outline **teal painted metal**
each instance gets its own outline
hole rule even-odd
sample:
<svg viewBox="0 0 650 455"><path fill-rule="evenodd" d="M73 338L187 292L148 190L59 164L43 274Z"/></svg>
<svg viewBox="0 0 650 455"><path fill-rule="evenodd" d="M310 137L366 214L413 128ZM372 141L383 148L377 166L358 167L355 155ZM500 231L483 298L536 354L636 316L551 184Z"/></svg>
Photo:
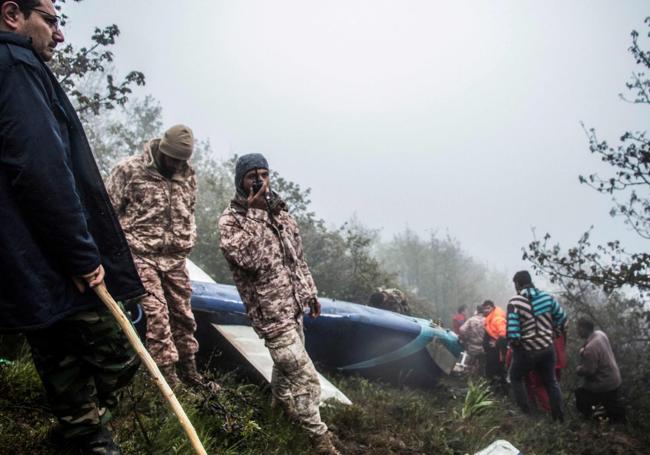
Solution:
<svg viewBox="0 0 650 455"><path fill-rule="evenodd" d="M345 366L339 368L339 370L351 370L369 368L392 362L409 356L417 352L431 342L435 335L435 331L431 326L419 323L421 329L419 335L409 343L396 350L368 360Z"/></svg>

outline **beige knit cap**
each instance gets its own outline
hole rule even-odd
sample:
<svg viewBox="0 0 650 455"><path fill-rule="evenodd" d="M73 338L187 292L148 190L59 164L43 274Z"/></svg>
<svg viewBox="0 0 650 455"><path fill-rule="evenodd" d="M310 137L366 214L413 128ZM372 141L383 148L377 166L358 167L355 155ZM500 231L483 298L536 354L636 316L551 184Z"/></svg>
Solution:
<svg viewBox="0 0 650 455"><path fill-rule="evenodd" d="M164 154L172 158L185 161L189 160L193 152L194 142L193 133L191 129L184 125L180 124L171 127L166 131L161 139L159 146L159 151Z"/></svg>

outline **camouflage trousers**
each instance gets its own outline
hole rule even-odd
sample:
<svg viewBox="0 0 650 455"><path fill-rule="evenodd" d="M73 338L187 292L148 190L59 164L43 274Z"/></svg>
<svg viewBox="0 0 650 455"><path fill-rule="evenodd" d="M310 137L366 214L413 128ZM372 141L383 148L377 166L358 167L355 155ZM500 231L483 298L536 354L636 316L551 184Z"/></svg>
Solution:
<svg viewBox="0 0 650 455"><path fill-rule="evenodd" d="M25 333L31 348L32 357L45 389L52 411L61 424L62 435L67 439L94 432L111 419L111 410L117 403L116 391L130 382L139 366L139 359L108 309L101 307L95 309L79 312L60 321L47 328Z"/></svg>
<svg viewBox="0 0 650 455"><path fill-rule="evenodd" d="M179 358L184 359L194 356L198 349L198 343L194 335L196 324L191 308L191 285L188 272L183 261L182 266L168 271L162 271L136 257L135 262L144 286L150 295L143 298L140 302L144 310L147 322L146 337L147 348L158 365L165 366L177 363Z"/></svg>
<svg viewBox="0 0 650 455"><path fill-rule="evenodd" d="M321 435L327 432L327 426L321 421L319 407L321 390L317 372L304 346L304 334L301 324L297 328L270 339L264 340L274 362L271 385L273 396L282 403L283 407L294 412L299 424L311 437Z"/></svg>

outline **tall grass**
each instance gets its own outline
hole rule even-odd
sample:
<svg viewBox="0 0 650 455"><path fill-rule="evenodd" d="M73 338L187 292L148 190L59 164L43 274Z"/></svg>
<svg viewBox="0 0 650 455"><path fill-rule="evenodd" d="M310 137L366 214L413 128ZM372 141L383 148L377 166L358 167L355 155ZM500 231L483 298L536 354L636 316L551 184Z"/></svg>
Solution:
<svg viewBox="0 0 650 455"><path fill-rule="evenodd" d="M442 454L473 454L497 439L507 439L527 455L555 454L641 454L650 440L650 435L632 433L634 428L592 424L578 420L574 413L568 413L566 425L553 424L548 416L525 416L513 411L514 404L506 398L492 396L483 381L467 382L462 378L450 378L434 389L412 389L373 382L360 378L333 375L329 378L351 398L353 406L334 404L321 409L322 417L339 437L345 454ZM230 372L222 372L215 377L225 388L219 393L182 391L179 398L210 454L240 455L311 453L308 438L277 409L271 408L268 388L249 382ZM50 440L48 434L55 424L49 412L41 386L28 354L24 351L12 358L13 364L0 366L0 454L62 454ZM193 454L177 421L146 374L141 371L132 384L124 390L111 427L125 455Z"/></svg>

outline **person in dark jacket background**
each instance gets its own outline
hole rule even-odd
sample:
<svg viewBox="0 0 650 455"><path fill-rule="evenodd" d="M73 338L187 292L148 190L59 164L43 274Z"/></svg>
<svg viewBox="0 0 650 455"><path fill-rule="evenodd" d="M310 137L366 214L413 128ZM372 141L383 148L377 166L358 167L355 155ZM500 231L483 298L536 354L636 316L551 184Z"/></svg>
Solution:
<svg viewBox="0 0 650 455"><path fill-rule="evenodd" d="M110 417L110 408L116 404L115 390L130 381L138 366L137 357L111 315L89 288L104 282L115 298L122 301L139 297L145 293L132 260L125 237L115 216L81 124L70 102L45 62L52 59L56 47L64 39L52 0L0 0L0 219L0 332L24 332L31 347L35 365L44 385L53 412L61 423L58 433L84 453L121 454L105 426Z"/></svg>
<svg viewBox="0 0 650 455"><path fill-rule="evenodd" d="M594 324L590 319L580 318L577 323L577 332L579 337L586 341L579 351L579 363L576 370L577 375L583 379L583 385L575 390L576 404L577 408L584 416L589 418L594 416L599 406L603 407L608 418L614 422L625 422L625 409L620 399L620 389L622 382L620 371L607 335L602 330L594 330Z"/></svg>

